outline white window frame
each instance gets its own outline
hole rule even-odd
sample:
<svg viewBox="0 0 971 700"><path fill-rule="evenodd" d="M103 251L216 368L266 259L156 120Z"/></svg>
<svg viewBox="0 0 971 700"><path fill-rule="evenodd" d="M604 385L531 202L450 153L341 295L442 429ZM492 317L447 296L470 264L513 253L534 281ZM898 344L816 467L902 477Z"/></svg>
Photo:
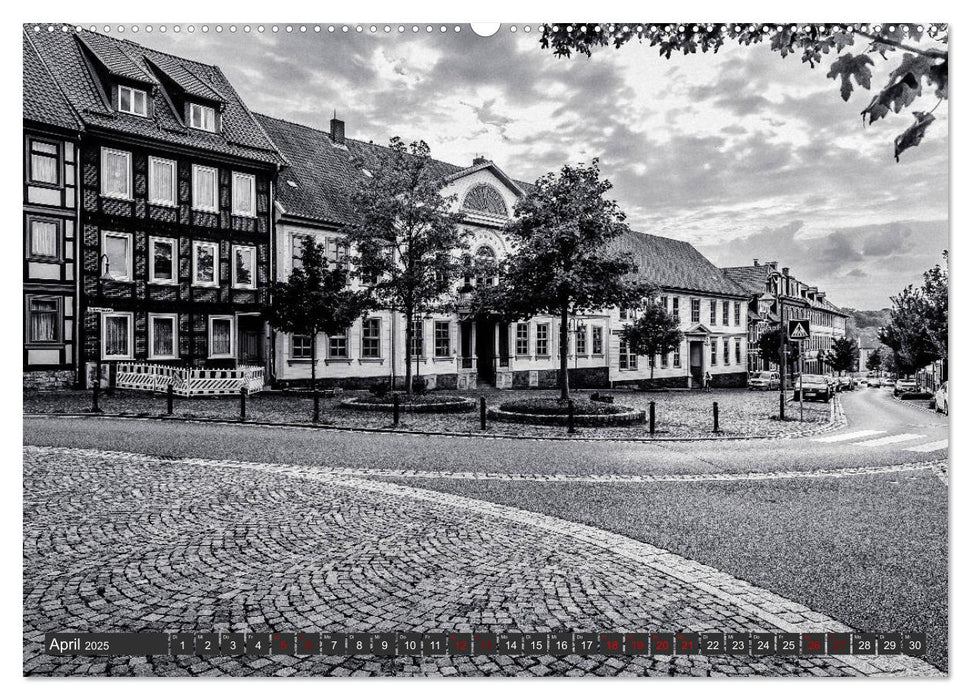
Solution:
<svg viewBox="0 0 971 700"><path fill-rule="evenodd" d="M179 323L178 314L174 313L148 313L148 359L178 359L179 339ZM164 319L171 320L173 328L172 339L172 354L155 354L154 335L155 337L154 322L156 319Z"/></svg>
<svg viewBox="0 0 971 700"><path fill-rule="evenodd" d="M528 357L530 348L530 324L527 322L516 322L514 343L515 357ZM521 349L520 342L525 340L525 351L521 353L518 351ZM525 328L525 338L519 332Z"/></svg>
<svg viewBox="0 0 971 700"><path fill-rule="evenodd" d="M453 356L452 339L452 330L451 321L444 319L438 319L433 322L433 353L435 358L447 358ZM441 324L445 324L446 333L445 338L448 344L446 353L439 353L438 338L439 340L438 331Z"/></svg>
<svg viewBox="0 0 971 700"><path fill-rule="evenodd" d="M231 269L232 287L239 289L256 289L257 285L257 249L255 246L237 245L233 245L231 251ZM237 260L237 252L248 251L251 259L252 282L248 284L239 283L237 279L237 270L236 266Z"/></svg>
<svg viewBox="0 0 971 700"><path fill-rule="evenodd" d="M101 152L101 196L119 199L132 200L132 153L129 151L102 147ZM106 174L108 169L107 166L107 157L110 155L117 155L124 156L127 163L127 180L125 192L108 191Z"/></svg>
<svg viewBox="0 0 971 700"><path fill-rule="evenodd" d="M315 342L313 336L305 334L294 334L290 334L290 360L305 361L311 360L312 344ZM296 351L297 347L296 340L298 338L306 338L310 341L307 346L307 355L297 355Z"/></svg>
<svg viewBox="0 0 971 700"><path fill-rule="evenodd" d="M128 232L102 231L101 251L104 255L106 247L106 242L109 237L118 238L123 238L127 240L127 274L123 277L119 277L113 274L109 263L108 272L114 282L131 282L133 278L133 238L132 234ZM101 266L99 273L104 274L104 266L106 262L103 257L99 257L99 262Z"/></svg>
<svg viewBox="0 0 971 700"><path fill-rule="evenodd" d="M197 211L210 212L218 212L219 206L219 183L218 168L193 164L192 167L192 208ZM212 174L213 180L213 200L211 204L205 203L200 203L197 199L197 190L196 186L197 178L203 172Z"/></svg>
<svg viewBox="0 0 971 700"><path fill-rule="evenodd" d="M373 316L362 319L360 357L361 360L376 360L383 359L383 355L384 345L382 336L383 330L382 318ZM377 326L378 355L365 355L365 342L367 339L364 333L364 326L368 323L376 320Z"/></svg>
<svg viewBox="0 0 971 700"><path fill-rule="evenodd" d="M189 103L188 108L189 116L189 127L195 129L211 133L217 132L216 121L216 108L198 103ZM200 116L208 111L212 116L212 128L206 128L203 119L201 124L197 124L195 118L195 109L199 110Z"/></svg>
<svg viewBox="0 0 971 700"><path fill-rule="evenodd" d="M179 270L179 255L178 240L174 238L152 236L149 239L149 259L148 263L149 267L149 282L158 285L174 285L178 284ZM155 270L155 247L157 243L164 243L172 245L172 279L157 278Z"/></svg>
<svg viewBox="0 0 971 700"><path fill-rule="evenodd" d="M64 246L62 242L63 236L62 232L63 226L63 220L51 217L27 215L27 227L28 235L25 253L29 260L48 262L59 262L63 260L62 253ZM53 256L44 255L34 252L34 224L53 224L55 232L55 245L56 251Z"/></svg>
<svg viewBox="0 0 971 700"><path fill-rule="evenodd" d="M232 176L232 215L239 216L250 217L252 218L256 216L256 177L252 174L242 173L233 171ZM250 197L251 209L248 211L239 210L236 206L236 197L238 182L242 180L248 181L248 187L250 191Z"/></svg>
<svg viewBox="0 0 971 700"><path fill-rule="evenodd" d="M117 93L117 112L143 117L148 117L148 91L124 85L119 85ZM123 90L130 92L130 102L131 110L124 110L121 105L121 98ZM137 111L135 107L136 101L134 96L140 92L143 98L144 112Z"/></svg>
<svg viewBox="0 0 971 700"><path fill-rule="evenodd" d="M535 327L535 353L537 358L544 358L551 357L550 338L552 330L550 322L545 322L541 323L537 323ZM540 335L540 328L545 328L545 335L542 339ZM540 342L542 341L546 344L543 352L541 352Z"/></svg>
<svg viewBox="0 0 971 700"><path fill-rule="evenodd" d="M236 356L236 320L234 315L210 315L208 319L208 358L221 359L225 358L234 359ZM227 354L217 354L213 353L213 326L215 321L220 321L223 320L228 320L230 324L230 332L229 336L230 344L230 352Z"/></svg>
<svg viewBox="0 0 971 700"><path fill-rule="evenodd" d="M591 324L590 336L590 347L591 355L595 357L601 357L605 355L605 336L604 327L600 324ZM599 331L599 341L600 349L598 353L595 343L596 336Z"/></svg>
<svg viewBox="0 0 971 700"><path fill-rule="evenodd" d="M219 287L219 243L208 241L193 241L192 246L192 285L202 287ZM200 281L198 277L198 250L202 247L209 247L214 250L213 259L213 281Z"/></svg>
<svg viewBox="0 0 971 700"><path fill-rule="evenodd" d="M154 156L150 156L148 169L149 179L148 187L149 203L155 205L176 207L177 189L177 161L169 159L159 158ZM153 166L156 164L166 164L171 166L171 182L172 200L158 199L156 190L155 179L152 175L154 171Z"/></svg>
<svg viewBox="0 0 971 700"><path fill-rule="evenodd" d="M327 359L344 360L350 360L351 356L350 335L349 328L342 333L326 336L327 342L326 349ZM333 340L343 340L344 344L344 354L335 354L333 351Z"/></svg>
<svg viewBox="0 0 971 700"><path fill-rule="evenodd" d="M101 346L100 349L102 359L110 360L115 359L133 359L133 348L134 316L132 312L106 312L101 314L100 325ZM106 332L107 320L114 317L126 318L128 323L127 328L127 341L128 353L124 355L108 355L106 352L106 346L107 336Z"/></svg>

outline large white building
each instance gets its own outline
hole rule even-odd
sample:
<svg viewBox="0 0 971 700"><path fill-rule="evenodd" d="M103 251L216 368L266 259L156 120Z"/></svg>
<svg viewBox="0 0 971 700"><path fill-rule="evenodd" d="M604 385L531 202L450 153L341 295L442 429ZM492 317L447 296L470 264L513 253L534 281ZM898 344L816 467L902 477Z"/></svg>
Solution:
<svg viewBox="0 0 971 700"><path fill-rule="evenodd" d="M745 385L747 360L747 293L686 242L632 232L614 243L633 254L643 278L659 286L667 308L680 318L685 339L678 351L657 359L654 376L658 384L680 387L701 387L705 373L710 371L715 386ZM303 239L311 235L336 255L343 245L341 229L351 218L350 193L356 174L353 155L379 167L381 146L344 137L344 122L334 119L328 132L257 114L259 122L290 163L277 178L274 253L275 278L285 280L299 260ZM502 388L552 387L557 383L559 319L544 315L516 323L505 323L488 315L473 316L464 309L457 285L457 312L415 318L414 373L426 378L432 387L470 389L482 383ZM404 376L405 319L402 314L380 309L357 321L343 336L319 337L317 374L322 385L361 388L379 379ZM431 167L445 182L444 195L455 195L462 225L469 233L470 252L475 256L501 259L510 252L502 231L528 184L514 180L495 164L480 157L467 168L434 160ZM631 355L620 338L621 328L631 320L626 311L610 309L570 319L568 339L571 382L574 387L601 387L642 381L651 375L649 358ZM271 370L277 385L301 385L310 379L311 338L274 333L271 338ZM491 283L482 279L466 281L471 284Z"/></svg>

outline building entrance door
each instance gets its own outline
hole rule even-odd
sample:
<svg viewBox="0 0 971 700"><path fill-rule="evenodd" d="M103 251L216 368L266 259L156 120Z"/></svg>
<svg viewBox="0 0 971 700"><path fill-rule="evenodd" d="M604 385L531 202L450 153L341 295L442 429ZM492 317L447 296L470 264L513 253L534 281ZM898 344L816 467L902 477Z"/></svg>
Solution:
<svg viewBox="0 0 971 700"><path fill-rule="evenodd" d="M495 384L496 372L495 334L496 322L489 320L477 320L476 325L476 344L477 372L478 380L491 384Z"/></svg>
<svg viewBox="0 0 971 700"><path fill-rule="evenodd" d="M238 316L238 359L240 365L262 365L263 325L259 316Z"/></svg>
<svg viewBox="0 0 971 700"><path fill-rule="evenodd" d="M689 361L690 371L694 386L699 388L703 386L704 374L704 367L703 363L704 353L704 345L703 341L691 341L689 345Z"/></svg>

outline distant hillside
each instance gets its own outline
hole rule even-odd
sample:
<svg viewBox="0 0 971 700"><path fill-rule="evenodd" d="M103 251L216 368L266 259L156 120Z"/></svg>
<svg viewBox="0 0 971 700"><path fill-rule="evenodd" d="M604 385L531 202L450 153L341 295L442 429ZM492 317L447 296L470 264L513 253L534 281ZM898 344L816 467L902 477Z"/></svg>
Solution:
<svg viewBox="0 0 971 700"><path fill-rule="evenodd" d="M857 339L859 346L873 348L880 344L877 335L879 328L889 323L890 317L890 309L886 308L878 310L860 310L849 308L841 309L850 315L847 321L847 336Z"/></svg>

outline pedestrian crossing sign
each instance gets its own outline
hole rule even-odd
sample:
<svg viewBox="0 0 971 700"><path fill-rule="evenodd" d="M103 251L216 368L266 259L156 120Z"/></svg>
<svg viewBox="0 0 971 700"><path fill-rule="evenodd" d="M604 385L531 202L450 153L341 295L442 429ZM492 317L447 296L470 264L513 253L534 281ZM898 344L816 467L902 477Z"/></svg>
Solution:
<svg viewBox="0 0 971 700"><path fill-rule="evenodd" d="M791 340L803 340L810 337L809 326L809 319L790 319L788 322L788 335Z"/></svg>

